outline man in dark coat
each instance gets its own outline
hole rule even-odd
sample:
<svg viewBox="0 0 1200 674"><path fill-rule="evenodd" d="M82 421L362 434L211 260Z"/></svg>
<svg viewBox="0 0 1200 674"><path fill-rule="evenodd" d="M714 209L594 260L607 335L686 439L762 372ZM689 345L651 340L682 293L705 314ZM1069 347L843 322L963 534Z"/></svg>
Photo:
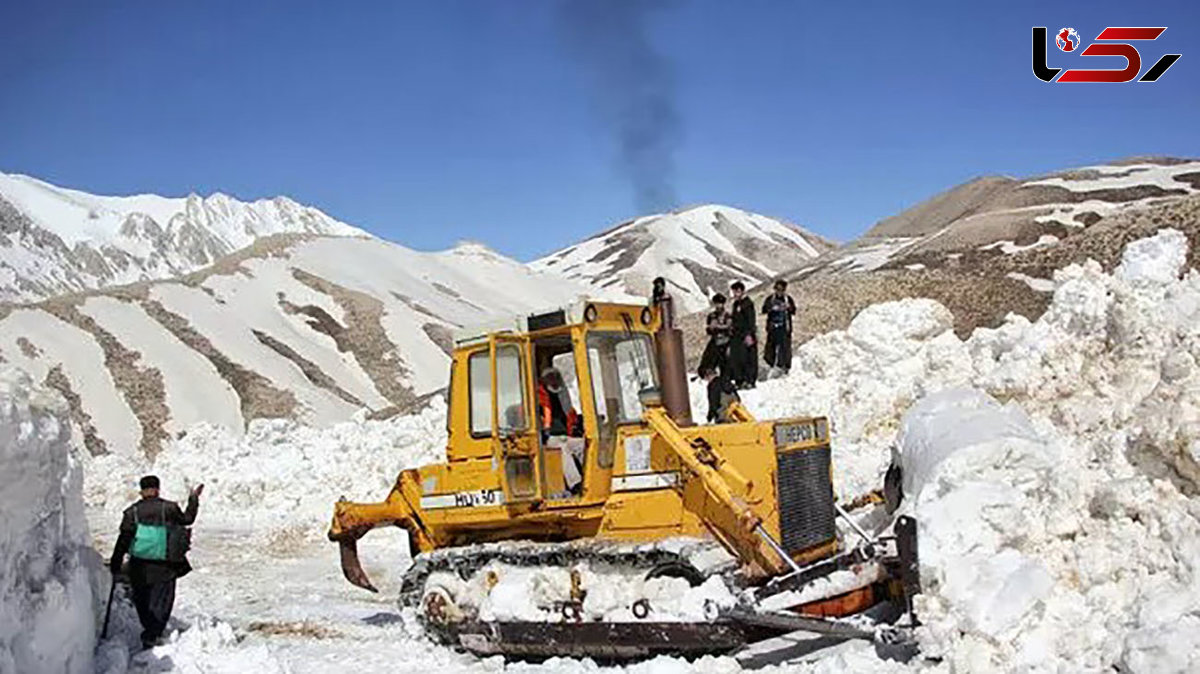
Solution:
<svg viewBox="0 0 1200 674"><path fill-rule="evenodd" d="M708 314L706 320L706 333L708 337L708 341L701 357L700 366L701 371L707 368L715 368L724 374L728 375L727 364L732 328L732 317L725 309L726 297L720 293L716 293L712 299L713 311Z"/></svg>
<svg viewBox="0 0 1200 674"><path fill-rule="evenodd" d="M738 388L745 389L754 388L757 380L757 336L755 307L753 301L745 295L745 286L740 280L731 284L731 293L734 300L731 313L732 328L729 360L730 370L730 377Z"/></svg>
<svg viewBox="0 0 1200 674"><path fill-rule="evenodd" d="M159 498L160 481L156 475L142 477L139 484L142 498L124 511L119 536L109 565L114 577L121 575L124 556L130 554L128 577L132 592L132 599L143 628L141 638L144 648L153 647L162 636L173 609L176 579L190 572L191 568L187 560L188 532L184 529L195 521L203 485L199 485L190 492L186 510L181 510L178 504Z"/></svg>
<svg viewBox="0 0 1200 674"><path fill-rule="evenodd" d="M765 299L761 310L765 317L766 337L764 360L770 368L769 377L786 375L790 369L792 354L791 344L792 342L793 318L796 312L795 304L792 298L786 294L787 282L781 279L774 283L774 292Z"/></svg>
<svg viewBox="0 0 1200 674"><path fill-rule="evenodd" d="M707 422L712 423L729 423L731 419L729 413L732 402L740 402L736 387L728 376L711 366L701 366L699 373L700 377L707 382L707 395L708 403Z"/></svg>

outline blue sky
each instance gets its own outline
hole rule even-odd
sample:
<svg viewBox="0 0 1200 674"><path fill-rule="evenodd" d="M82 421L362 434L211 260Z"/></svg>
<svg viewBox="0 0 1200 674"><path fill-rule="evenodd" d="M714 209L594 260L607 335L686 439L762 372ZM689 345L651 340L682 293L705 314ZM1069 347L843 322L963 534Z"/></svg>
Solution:
<svg viewBox="0 0 1200 674"><path fill-rule="evenodd" d="M0 11L6 42L0 53L0 168L100 194L227 192L243 199L285 194L391 239L421 249L440 249L469 238L524 260L554 250L636 214L632 187L621 170L607 102L564 31L559 3L548 0L239 3L218 0L194 3L7 2ZM837 240L849 240L879 220L961 181L986 173L1029 174L1135 154L1200 155L1200 2L920 3L824 3L682 0L649 12L646 38L668 64L679 131L671 183L680 203L721 202L783 217ZM1117 85L1043 84L1030 73L1030 28L1073 26L1087 42L1106 26L1169 26L1159 41L1140 44L1146 67L1163 52L1184 54L1158 83ZM1051 66L1083 67L1084 59L1050 49ZM1091 67L1120 67L1120 59L1092 58Z"/></svg>

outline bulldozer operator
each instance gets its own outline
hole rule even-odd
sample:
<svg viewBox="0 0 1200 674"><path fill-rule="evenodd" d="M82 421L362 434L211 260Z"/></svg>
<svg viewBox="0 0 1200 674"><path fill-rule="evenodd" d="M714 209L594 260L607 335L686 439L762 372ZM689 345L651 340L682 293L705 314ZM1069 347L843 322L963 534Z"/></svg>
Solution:
<svg viewBox="0 0 1200 674"><path fill-rule="evenodd" d="M582 486L582 466L585 444L582 421L579 414L574 409L569 392L564 383L562 374L557 368L547 367L541 372L537 394L542 441L545 446L559 448L563 454L563 478L570 493L577 493Z"/></svg>

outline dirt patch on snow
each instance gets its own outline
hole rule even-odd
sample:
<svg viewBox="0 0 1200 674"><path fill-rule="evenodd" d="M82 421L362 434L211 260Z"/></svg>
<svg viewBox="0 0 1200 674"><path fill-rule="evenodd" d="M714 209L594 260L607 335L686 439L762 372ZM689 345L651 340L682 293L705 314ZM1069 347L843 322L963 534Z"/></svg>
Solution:
<svg viewBox="0 0 1200 674"><path fill-rule="evenodd" d="M69 380L63 372L61 365L55 365L48 372L43 384L60 393L67 402L71 421L78 427L83 435L83 444L91 456L100 456L108 453L107 445L103 439L99 437L97 430L92 423L90 415L83 410L81 398L78 393L74 391Z"/></svg>
<svg viewBox="0 0 1200 674"><path fill-rule="evenodd" d="M442 351L448 355L452 354L454 342L451 330L445 326L437 323L426 323L422 325L422 329L428 338L436 344Z"/></svg>
<svg viewBox="0 0 1200 674"><path fill-rule="evenodd" d="M334 321L326 326L335 334L330 334L340 351L352 353L382 395L394 404L402 408L409 408L416 399L411 389L401 384L401 380L408 372L382 325L384 306L380 299L359 291L349 289L297 268L292 270L293 277L311 289L332 297L343 312L347 326L342 327Z"/></svg>
<svg viewBox="0 0 1200 674"><path fill-rule="evenodd" d="M248 424L252 419L292 417L298 404L292 392L275 388L268 379L234 362L215 348L207 338L194 329L185 318L168 310L159 302L147 299L141 303L143 309L182 342L208 359L221 376L233 387L239 398L242 417Z"/></svg>
<svg viewBox="0 0 1200 674"><path fill-rule="evenodd" d="M343 635L335 630L313 622L305 621L281 622L271 621L259 621L250 623L247 627L248 631L270 636L295 637L309 639L326 639L339 638Z"/></svg>
<svg viewBox="0 0 1200 674"><path fill-rule="evenodd" d="M1168 227L1178 229L1187 237L1190 245L1187 261L1188 267L1200 269L1200 195L1192 195L1141 209L1129 209L1103 219L1087 229L1052 246L1024 251L997 261L992 264L1000 270L1022 272L1031 276L1048 277L1052 270L1094 258L1110 271L1120 261L1122 252L1128 243L1152 235L1160 229Z"/></svg>
<svg viewBox="0 0 1200 674"><path fill-rule="evenodd" d="M32 359L36 359L40 357L41 351L26 337L23 336L18 338L16 342L23 355L27 358Z"/></svg>
<svg viewBox="0 0 1200 674"><path fill-rule="evenodd" d="M170 439L165 427L170 418L170 411L165 402L165 389L161 372L157 368L144 366L140 362L142 353L127 348L111 333L104 329L91 317L79 311L79 302L62 302L51 300L41 305L44 311L91 334L104 353L104 365L141 426L141 438L139 448L147 458L153 460L162 449L162 444Z"/></svg>
<svg viewBox="0 0 1200 674"><path fill-rule="evenodd" d="M296 365L310 382L319 387L332 393L348 403L360 407L365 407L364 403L342 388L328 375L323 372L316 364L302 356L287 344L260 330L251 330L258 341Z"/></svg>

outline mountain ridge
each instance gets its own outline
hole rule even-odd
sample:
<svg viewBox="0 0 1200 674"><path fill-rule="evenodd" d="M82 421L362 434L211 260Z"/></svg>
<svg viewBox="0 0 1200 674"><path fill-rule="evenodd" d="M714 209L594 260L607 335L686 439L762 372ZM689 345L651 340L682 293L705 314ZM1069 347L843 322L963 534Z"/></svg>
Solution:
<svg viewBox="0 0 1200 674"><path fill-rule="evenodd" d="M653 277L665 277L681 308L690 312L704 308L712 292L727 291L729 283L739 279L752 286L775 277L783 271L816 258L835 246L830 241L790 223L733 207L717 204L704 204L626 220L572 245L530 262L531 269L555 274L584 284L600 293L619 293L625 296L645 297Z"/></svg>
<svg viewBox="0 0 1200 674"><path fill-rule="evenodd" d="M25 175L0 173L0 301L34 301L65 293L142 280L169 278L197 269L250 244L260 236L289 232L354 236L370 236L367 232L332 218L320 210L281 196L246 203L218 191L206 197L193 193L185 197L165 197L149 194L126 196L101 196L61 187Z"/></svg>

